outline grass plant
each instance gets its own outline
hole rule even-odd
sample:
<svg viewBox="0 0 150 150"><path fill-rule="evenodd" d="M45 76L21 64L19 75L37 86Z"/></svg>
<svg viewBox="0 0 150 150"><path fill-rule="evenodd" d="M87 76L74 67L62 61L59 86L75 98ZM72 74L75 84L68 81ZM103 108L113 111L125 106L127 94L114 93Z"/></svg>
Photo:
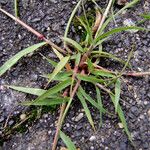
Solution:
<svg viewBox="0 0 150 150"><path fill-rule="evenodd" d="M0 68L0 76L1 76L23 57L30 53L47 44L48 44L52 47L51 49L55 54L58 58L59 62L46 58L47 60L54 68L53 72L49 74L43 75L47 80L47 85L54 81L57 81L56 85L48 89L47 86L43 89L32 88L15 86L7 86L10 88L18 91L23 92L37 96L37 98L31 101L26 101L21 104L28 106L34 105L39 106L45 106L60 105L60 115L58 121L56 132L54 139L52 150L56 150L57 142L60 136L64 141L64 142L69 149L72 150L76 149L74 144L71 142L70 138L65 135L61 130L62 125L69 110L72 105L75 96L77 96L84 110L88 120L90 124L94 131L96 130L93 118L90 111L89 104L99 111L100 117L100 124L102 124L102 115L106 113L110 114L108 109L103 105L102 96L102 91L109 95L110 99L114 105L115 111L123 125L125 133L126 133L130 142L134 145L127 125L125 117L120 104L121 84L122 83L121 76L137 76L150 75L150 72L125 72L125 68L129 66L129 62L132 56L132 52L129 54L127 62L121 59L110 53L103 51L103 42L107 42L107 39L120 32L130 30L139 30L143 31L148 32L148 30L142 27L133 26L129 27L120 27L114 28L108 31L106 29L109 23L115 19L115 17L122 13L124 10L134 6L139 0L133 0L120 10L116 12L114 11L113 16L109 13L114 4L114 0L110 0L103 14L99 9L96 9L96 14L95 21L91 26L86 14L85 10L83 0L79 0L70 17L65 31L64 37L61 38L64 43L64 47L62 48L53 43L51 40L46 39L43 35L39 33L16 17L13 16L1 8L0 7L0 11L8 16L41 39L45 42L43 42L33 45L21 51L4 63ZM68 37L69 32L71 24L79 7L83 10L84 18L80 18L78 15L78 20L80 23L86 34L84 41L83 43L77 42L72 38ZM108 69L101 66L101 58L109 58L119 62L124 65L124 66L121 72L116 72ZM91 97L81 83L86 82L95 86L93 90L96 94L95 98ZM99 8L99 7L96 1L92 0L93 3ZM143 15L144 19L149 18L147 15ZM114 89L110 88L114 86ZM17 7L16 10L17 13Z"/></svg>

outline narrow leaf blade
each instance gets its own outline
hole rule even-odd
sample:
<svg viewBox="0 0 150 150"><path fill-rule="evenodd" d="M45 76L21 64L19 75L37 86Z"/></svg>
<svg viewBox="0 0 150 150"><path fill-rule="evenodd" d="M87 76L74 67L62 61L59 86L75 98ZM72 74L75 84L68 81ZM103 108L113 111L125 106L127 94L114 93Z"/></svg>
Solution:
<svg viewBox="0 0 150 150"><path fill-rule="evenodd" d="M62 38L64 41L70 44L75 47L77 51L84 52L84 50L81 46L80 44L79 44L75 41L69 38Z"/></svg>
<svg viewBox="0 0 150 150"><path fill-rule="evenodd" d="M49 80L50 83L55 77L64 67L68 61L70 57L68 55L67 57L63 57L57 65L54 70L52 74L51 75L50 79Z"/></svg>
<svg viewBox="0 0 150 150"><path fill-rule="evenodd" d="M90 75L89 76L85 75L83 75L77 74L77 78L80 80L81 80L92 83L94 84L98 82L99 83L103 83L105 81L103 79L99 79L94 76Z"/></svg>
<svg viewBox="0 0 150 150"><path fill-rule="evenodd" d="M117 79L115 85L115 112L117 112L119 102L121 90L121 83L120 79Z"/></svg>
<svg viewBox="0 0 150 150"><path fill-rule="evenodd" d="M111 73L103 70L101 70L96 69L92 71L92 75L93 74L97 76L98 76L106 77L111 78L116 76Z"/></svg>
<svg viewBox="0 0 150 150"><path fill-rule="evenodd" d="M11 86L6 86L14 90L25 93L33 95L40 96L46 92L48 90L45 90L37 88L33 88L25 87L17 86L9 85ZM55 98L59 95L57 94L49 96L49 98Z"/></svg>
<svg viewBox="0 0 150 150"><path fill-rule="evenodd" d="M98 105L98 104L91 96L86 93L84 89L80 86L79 89L82 95L91 105L99 110L100 108ZM102 110L104 114L106 111L103 107Z"/></svg>
<svg viewBox="0 0 150 150"><path fill-rule="evenodd" d="M99 108L100 116L100 126L102 126L102 120L103 108L104 110L102 102L101 95L99 88L96 87L97 100Z"/></svg>
<svg viewBox="0 0 150 150"><path fill-rule="evenodd" d="M77 92L77 95L84 109L86 115L89 121L89 122L94 130L95 130L94 123L89 109L86 102L81 93L80 90Z"/></svg>
<svg viewBox="0 0 150 150"><path fill-rule="evenodd" d="M48 97L57 93L61 91L65 88L71 84L71 79L69 79L67 80L62 82L53 87L48 90L43 94L36 99L37 101L40 100L48 98Z"/></svg>
<svg viewBox="0 0 150 150"><path fill-rule="evenodd" d="M46 44L46 42L41 42L43 43L39 43L31 46L19 52L15 55L12 57L7 61L0 67L0 77L2 75L15 64L16 64L18 60L22 58L24 56L28 54L33 52L40 47Z"/></svg>
<svg viewBox="0 0 150 150"><path fill-rule="evenodd" d="M46 90L35 88L24 87L18 86L14 86L10 85L12 86L7 86L10 88L17 91L29 94L39 96L45 93L46 91Z"/></svg>
<svg viewBox="0 0 150 150"><path fill-rule="evenodd" d="M134 29L139 30L147 30L145 28L134 26L130 26L132 27L121 27L115 28L109 31L104 33L96 38L96 43L100 41L98 40L101 40L108 37L109 36L123 31L132 30L136 30Z"/></svg>
<svg viewBox="0 0 150 150"><path fill-rule="evenodd" d="M28 106L32 106L30 105L35 106L49 106L61 104L66 102L69 101L69 98L64 98L56 97L58 98L44 99L40 100L36 101L38 100L31 101L27 101L20 103L23 105Z"/></svg>
<svg viewBox="0 0 150 150"><path fill-rule="evenodd" d="M125 131L129 139L134 146L134 143L133 143L131 135L129 130L127 124L124 114L120 105L118 103L118 107L117 111L119 118L121 121L123 125ZM115 96L113 94L109 94L112 100L112 101L114 104L115 106Z"/></svg>
<svg viewBox="0 0 150 150"><path fill-rule="evenodd" d="M69 150L76 150L76 148L74 144L69 137L65 135L62 131L58 132L60 133L60 136L63 141L66 145Z"/></svg>

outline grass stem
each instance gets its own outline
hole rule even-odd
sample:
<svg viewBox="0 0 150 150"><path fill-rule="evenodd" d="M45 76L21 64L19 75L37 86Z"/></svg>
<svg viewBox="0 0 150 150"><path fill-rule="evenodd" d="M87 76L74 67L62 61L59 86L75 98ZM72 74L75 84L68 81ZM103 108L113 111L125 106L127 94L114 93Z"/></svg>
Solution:
<svg viewBox="0 0 150 150"><path fill-rule="evenodd" d="M50 40L49 40L44 37L45 36L41 34L31 27L19 19L15 17L9 13L4 10L5 9L0 8L1 13L2 12L11 18L15 21L17 22L29 31L33 33L35 35L40 39L43 40L48 43L48 44L56 49L64 54L66 54L66 51L59 47Z"/></svg>
<svg viewBox="0 0 150 150"><path fill-rule="evenodd" d="M113 2L113 0L109 0L108 6L107 7L103 15L100 23L97 31L95 35L95 39L97 37L102 26L108 14L110 9Z"/></svg>

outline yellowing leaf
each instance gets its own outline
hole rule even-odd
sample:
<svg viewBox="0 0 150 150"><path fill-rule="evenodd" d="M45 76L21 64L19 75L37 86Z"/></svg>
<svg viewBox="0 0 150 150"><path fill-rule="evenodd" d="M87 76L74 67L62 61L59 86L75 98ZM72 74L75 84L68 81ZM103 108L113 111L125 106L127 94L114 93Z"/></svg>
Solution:
<svg viewBox="0 0 150 150"><path fill-rule="evenodd" d="M117 79L115 85L115 112L117 112L119 102L121 89L121 83L120 79Z"/></svg>
<svg viewBox="0 0 150 150"><path fill-rule="evenodd" d="M77 51L84 52L84 50L81 46L80 44L79 44L75 41L69 38L62 38L64 41L70 44L74 47L75 47Z"/></svg>
<svg viewBox="0 0 150 150"><path fill-rule="evenodd" d="M51 82L55 77L64 67L68 61L70 57L68 55L67 57L63 57L57 65L54 70L53 73L52 72L50 79L49 77L49 82Z"/></svg>

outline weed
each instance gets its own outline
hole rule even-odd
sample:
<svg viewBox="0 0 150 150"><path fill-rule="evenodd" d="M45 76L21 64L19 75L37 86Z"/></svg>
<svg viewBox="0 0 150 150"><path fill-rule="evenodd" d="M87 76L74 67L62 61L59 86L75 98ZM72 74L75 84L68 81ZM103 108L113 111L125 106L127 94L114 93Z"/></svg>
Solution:
<svg viewBox="0 0 150 150"><path fill-rule="evenodd" d="M42 75L48 79L48 84L53 81L57 81L56 85L49 89L48 90L46 85L45 89L27 88L23 87L9 86L9 88L38 96L35 100L31 101L26 101L22 103L24 105L49 106L61 104L60 109L61 109L56 132L53 145L52 150L55 150L59 136L63 139L67 146L73 150L75 147L68 137L61 131L60 131L63 123L68 111L72 104L75 94L83 107L88 120L94 130L96 130L94 124L88 105L90 103L94 107L99 110L100 115L100 119L102 119L102 114L107 113L109 114L108 110L103 106L102 100L101 91L103 91L108 94L110 98L114 105L115 111L123 125L125 131L130 141L134 145L126 122L125 117L119 102L120 98L121 88L121 76L137 76L150 75L150 72L142 73L138 73L132 72L126 73L125 70L129 65L130 60L133 52L130 53L126 62L109 53L103 51L103 42L105 41L113 35L120 32L128 30L143 30L148 31L147 29L140 27L135 26L127 27L120 27L112 29L109 31L105 30L109 23L119 14L126 9L131 7L136 4L139 0L134 0L128 4L120 10L112 15L108 16L110 10L115 0L110 0L106 9L103 14L98 8L96 11L97 16L93 25L90 24L87 15L87 13L84 8L84 4L82 0L80 0L73 11L71 15L68 23L66 29L64 37L62 37L64 44L64 48L59 47L49 40L47 40L44 36L33 29L17 18L6 12L5 10L1 9L0 10L34 34L42 40L46 41L32 46L20 52L13 57L5 63L0 68L0 75L2 75L22 57L27 54L34 51L38 48L46 44L51 45L53 51L56 55L60 61L57 64L54 60L46 59L55 67L52 74ZM74 40L68 37L69 29L75 15L79 7L82 7L84 18L77 17L80 24L85 31L85 39L82 43L78 43ZM106 58L110 58L120 62L125 65L120 73L109 70L100 66L101 61L100 61L102 57ZM93 84L95 87L96 99L92 98L84 89L81 84L81 82L87 82ZM91 1L98 6L95 0ZM111 89L112 85L115 89ZM102 124L102 120L100 120L100 124Z"/></svg>

